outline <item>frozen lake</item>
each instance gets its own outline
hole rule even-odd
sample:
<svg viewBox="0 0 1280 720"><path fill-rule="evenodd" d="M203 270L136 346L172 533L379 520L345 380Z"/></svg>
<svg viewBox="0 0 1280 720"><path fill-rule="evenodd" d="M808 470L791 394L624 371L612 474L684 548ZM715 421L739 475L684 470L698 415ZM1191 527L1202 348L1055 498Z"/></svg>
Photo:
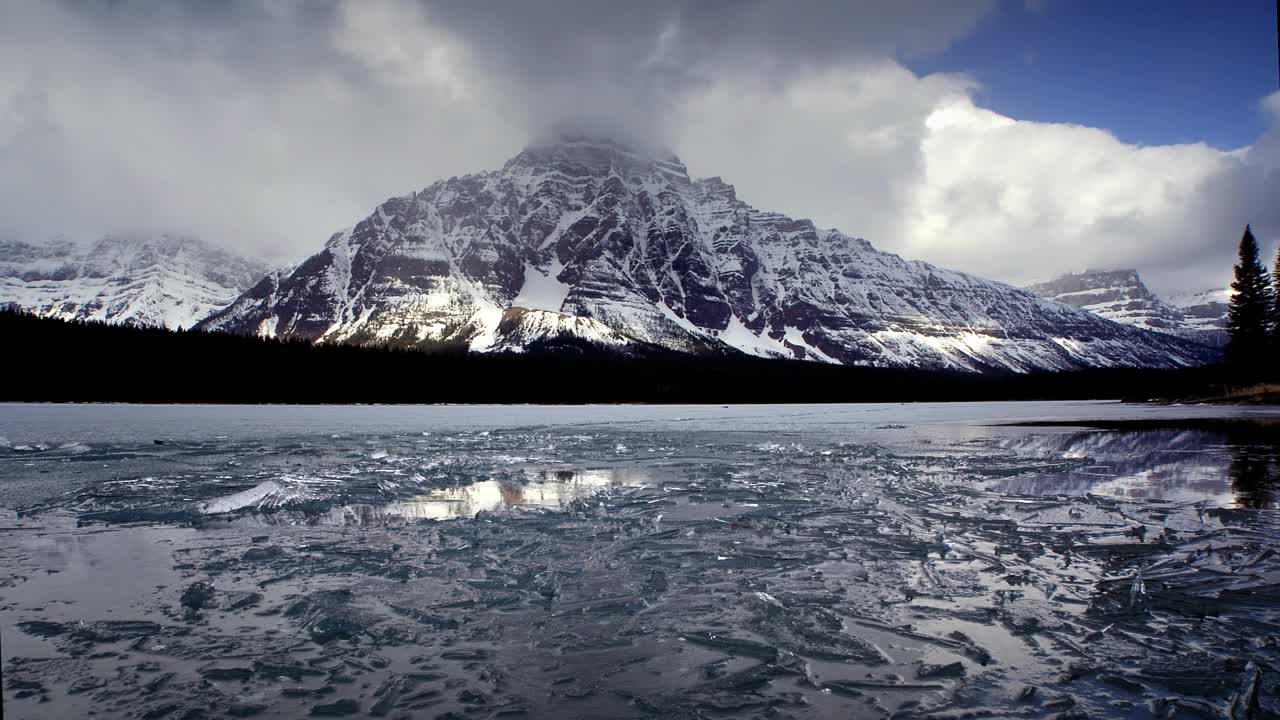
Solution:
<svg viewBox="0 0 1280 720"><path fill-rule="evenodd" d="M180 717L349 715L400 717L960 717L983 716L1195 717L1280 711L1275 668L1280 667L1280 500L1279 409L1059 402L788 406L387 407L0 405L0 622L6 717Z"/></svg>
<svg viewBox="0 0 1280 720"><path fill-rule="evenodd" d="M1106 401L1038 402L911 403L804 405L750 405L438 406L378 406L106 405L0 404L0 436L12 444L84 442L93 443L137 443L165 437L190 441L221 439L260 439L287 436L382 433L413 433L435 430L480 430L590 426L619 431L687 431L814 432L822 433L865 432L890 423L917 426L976 426L1016 422L1082 420L1200 418L1243 416L1276 416L1280 409L1264 407L1138 405Z"/></svg>

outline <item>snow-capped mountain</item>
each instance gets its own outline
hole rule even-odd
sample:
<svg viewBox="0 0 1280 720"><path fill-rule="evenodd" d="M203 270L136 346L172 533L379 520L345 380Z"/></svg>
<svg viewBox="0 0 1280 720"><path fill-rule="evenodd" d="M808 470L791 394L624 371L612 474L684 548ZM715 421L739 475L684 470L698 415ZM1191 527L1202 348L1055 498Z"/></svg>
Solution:
<svg viewBox="0 0 1280 720"><path fill-rule="evenodd" d="M1172 295L1168 297L1168 302L1182 312L1185 321L1191 326L1201 331L1209 338L1214 339L1214 344L1224 344L1226 340L1226 325L1228 308L1231 292L1229 288L1222 288L1196 292Z"/></svg>
<svg viewBox="0 0 1280 720"><path fill-rule="evenodd" d="M1092 366L1165 366L1201 363L1209 351L1172 337L1145 333L1013 287L877 251L866 241L777 213L756 210L737 198L733 187L718 178L692 180L676 156L643 154L610 140L564 137L525 149L499 170L438 181L422 191L390 199L353 227L334 234L324 248L296 266L274 272L200 326L205 329L322 341L468 347L475 351L518 351L536 341L572 337L621 348L655 346L694 352L741 351L752 355L794 357L848 364L963 369L1053 369Z"/></svg>
<svg viewBox="0 0 1280 720"><path fill-rule="evenodd" d="M1078 307L1113 321L1145 329L1177 336L1215 347L1225 343L1226 291L1212 291L1183 297L1180 306L1160 299L1146 287L1135 269L1117 270L1091 270L1080 273L1067 273L1047 282L1029 286L1028 289L1043 297Z"/></svg>
<svg viewBox="0 0 1280 720"><path fill-rule="evenodd" d="M0 305L17 306L43 316L65 319L85 319L132 325L186 328L218 309L226 306L266 273L265 265L212 247L194 238L155 233L151 235L111 235L83 247L67 241L33 244L12 240L0 241Z"/></svg>

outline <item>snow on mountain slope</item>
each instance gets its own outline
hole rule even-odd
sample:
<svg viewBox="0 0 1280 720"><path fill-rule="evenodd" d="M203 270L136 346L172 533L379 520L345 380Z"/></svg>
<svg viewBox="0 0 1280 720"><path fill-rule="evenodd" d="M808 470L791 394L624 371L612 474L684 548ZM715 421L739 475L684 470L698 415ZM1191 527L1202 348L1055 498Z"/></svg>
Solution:
<svg viewBox="0 0 1280 720"><path fill-rule="evenodd" d="M1206 349L1169 337L1145 333L1009 286L879 252L866 241L746 205L720 178L693 181L675 156L650 156L604 139L567 137L523 150L500 170L439 181L419 192L390 199L357 225L332 236L322 250L296 266L271 274L200 326L206 329L337 342L467 347L475 351L518 350L531 323L560 337L581 332L584 340L609 344L654 345L687 352L731 351L861 365L1019 371L1097 366L1195 365L1210 356ZM511 309L539 310L512 323Z"/></svg>
<svg viewBox="0 0 1280 720"><path fill-rule="evenodd" d="M1110 320L1140 328L1173 335L1215 347L1225 343L1225 297L1219 309L1212 301L1200 296L1211 295L1216 299L1219 292L1201 293L1187 299L1185 307L1176 306L1159 298L1146 287L1135 269L1119 270L1091 270L1081 273L1067 273L1048 282L1030 286L1028 289L1044 297L1080 308Z"/></svg>
<svg viewBox="0 0 1280 720"><path fill-rule="evenodd" d="M1182 312L1185 321L1192 327L1203 332L1209 337L1217 338L1216 344L1225 344L1227 314L1231 291L1227 288L1222 288L1170 296L1167 301Z"/></svg>
<svg viewBox="0 0 1280 720"><path fill-rule="evenodd" d="M595 347L622 349L634 344L630 338L592 318L565 314L560 312L514 306L505 311L495 330L494 336L480 345L488 350L520 353L531 347L552 345L566 341L585 340Z"/></svg>
<svg viewBox="0 0 1280 720"><path fill-rule="evenodd" d="M231 302L265 273L264 265L213 248L193 238L163 235L107 236L84 248L63 240L41 245L13 241L0 241L0 304L14 305L47 317L95 320L125 324L173 328L188 327Z"/></svg>

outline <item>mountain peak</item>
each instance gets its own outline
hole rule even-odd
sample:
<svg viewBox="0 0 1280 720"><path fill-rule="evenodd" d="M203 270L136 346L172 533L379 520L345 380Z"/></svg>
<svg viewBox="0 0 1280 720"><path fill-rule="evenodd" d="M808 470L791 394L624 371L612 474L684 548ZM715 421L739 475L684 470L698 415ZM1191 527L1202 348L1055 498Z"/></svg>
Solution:
<svg viewBox="0 0 1280 720"><path fill-rule="evenodd" d="M625 141L606 136L566 131L532 143L506 164L505 171L524 168L557 170L573 178L585 174L600 177L615 173L624 178L647 175L657 172L685 182L689 181L686 167L672 152Z"/></svg>
<svg viewBox="0 0 1280 720"><path fill-rule="evenodd" d="M812 222L749 207L720 177L691 182L684 165L669 152L652 152L614 137L585 133L561 133L531 144L499 170L440 181L414 195L390 200L298 266L272 274L200 325L206 329L334 343L373 343L507 352L580 340L597 347L746 354L862 365L1012 371L1116 365L1186 365L1206 360L1213 352L1194 344L1112 323L1077 309L1045 301L1005 285L903 259L838 232L819 230Z"/></svg>
<svg viewBox="0 0 1280 720"><path fill-rule="evenodd" d="M1108 301L1140 298L1145 299L1154 297L1142 281L1136 269L1089 269L1082 272L1065 273L1049 281L1032 285L1027 288L1041 295L1079 306L1081 305L1065 298L1080 294L1085 295L1081 299L1084 304L1096 301L1105 295Z"/></svg>
<svg viewBox="0 0 1280 720"><path fill-rule="evenodd" d="M669 147L648 137L626 132L595 129L588 125L561 124L547 131L538 134L528 143L528 147L543 147L559 145L585 147L594 146L603 149L620 150L631 154L656 160L670 160L676 158Z"/></svg>
<svg viewBox="0 0 1280 720"><path fill-rule="evenodd" d="M1223 341L1220 327L1215 327L1211 319L1189 317L1184 309L1175 306L1158 297L1145 285L1136 268L1105 270L1093 269L1078 273L1067 273L1047 282L1031 285L1027 289L1046 298L1080 308L1116 322L1186 338L1209 345L1220 345Z"/></svg>

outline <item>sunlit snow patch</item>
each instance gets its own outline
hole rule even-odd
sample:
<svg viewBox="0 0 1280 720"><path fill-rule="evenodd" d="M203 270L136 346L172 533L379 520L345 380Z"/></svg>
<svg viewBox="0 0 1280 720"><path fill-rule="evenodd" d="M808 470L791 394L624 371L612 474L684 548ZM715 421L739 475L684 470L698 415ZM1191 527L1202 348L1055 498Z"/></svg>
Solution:
<svg viewBox="0 0 1280 720"><path fill-rule="evenodd" d="M556 262L549 269L546 274L536 267L526 265L523 285L519 293L512 301L512 307L521 307L533 310L543 310L559 312L571 288L558 280L557 276L561 269L560 263Z"/></svg>

